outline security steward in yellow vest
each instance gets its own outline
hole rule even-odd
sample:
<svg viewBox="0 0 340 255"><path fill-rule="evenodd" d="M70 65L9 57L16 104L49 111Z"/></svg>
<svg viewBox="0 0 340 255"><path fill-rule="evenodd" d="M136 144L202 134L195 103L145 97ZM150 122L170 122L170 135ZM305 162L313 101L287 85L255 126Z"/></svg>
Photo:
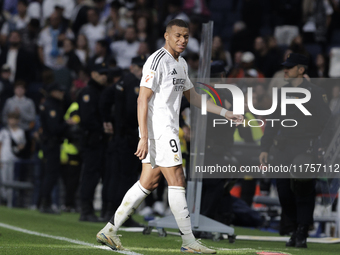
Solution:
<svg viewBox="0 0 340 255"><path fill-rule="evenodd" d="M79 111L79 106L77 102L73 102L70 106L66 112L64 116L64 120L67 121L70 119L76 124L67 130L67 139L65 139L61 147L61 153L60 158L62 166L61 176L65 187L65 196L63 208L63 211L68 212L73 212L77 211L76 200L76 194L79 184L80 180L81 164L81 160L79 152L79 148L81 136L79 124L80 122Z"/></svg>

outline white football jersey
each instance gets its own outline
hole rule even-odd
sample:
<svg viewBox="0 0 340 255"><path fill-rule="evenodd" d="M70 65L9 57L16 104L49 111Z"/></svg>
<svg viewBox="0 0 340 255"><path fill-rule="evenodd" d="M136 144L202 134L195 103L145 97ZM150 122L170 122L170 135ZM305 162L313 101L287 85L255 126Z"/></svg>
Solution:
<svg viewBox="0 0 340 255"><path fill-rule="evenodd" d="M147 60L143 68L143 73L140 85L151 89L154 93L148 104L148 139L159 139L164 132L171 132L178 135L179 129L179 118L181 102L183 92L190 89L194 86L189 79L188 74L187 62L180 56L176 62L175 58L164 48L161 48L151 55Z"/></svg>

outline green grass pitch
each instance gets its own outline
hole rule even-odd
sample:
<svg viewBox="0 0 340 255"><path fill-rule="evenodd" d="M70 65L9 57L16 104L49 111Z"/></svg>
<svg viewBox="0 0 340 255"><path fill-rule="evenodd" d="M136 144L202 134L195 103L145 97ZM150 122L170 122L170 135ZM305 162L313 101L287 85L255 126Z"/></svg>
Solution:
<svg viewBox="0 0 340 255"><path fill-rule="evenodd" d="M79 214L70 214L64 213L60 215L47 215L25 209L10 209L0 206L0 255L60 255L84 255L89 254L93 255L106 254L118 254L118 253L97 244L95 238L96 233L104 226L104 223L87 223L78 221ZM340 244L308 244L309 249L286 248L283 242L273 242L245 241L237 240L232 245L226 240L215 242L209 240L203 240L204 244L217 249L217 254L236 254L255 255L259 252L264 251L295 255L309 255L340 254ZM155 255L180 254L181 239L179 236L169 235L166 237L158 237L158 233L152 233L149 235L120 231L122 244L134 254ZM274 234L243 228L235 228L235 235L276 235ZM18 231L3 226L19 227L22 231ZM137 221L142 219L137 217Z"/></svg>

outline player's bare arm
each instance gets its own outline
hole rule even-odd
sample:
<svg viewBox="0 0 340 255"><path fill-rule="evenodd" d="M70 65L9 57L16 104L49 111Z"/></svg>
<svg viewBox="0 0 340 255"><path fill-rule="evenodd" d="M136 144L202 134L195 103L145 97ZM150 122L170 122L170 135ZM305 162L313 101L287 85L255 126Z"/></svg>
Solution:
<svg viewBox="0 0 340 255"><path fill-rule="evenodd" d="M191 104L199 108L201 108L201 95L200 95L196 92L194 88L191 88L191 89L184 92L185 97L186 97L190 104ZM244 116L239 114L235 114L231 111L226 111L226 110L222 112L224 112L224 116L225 118L234 122L238 124L237 125L242 123L243 122ZM216 105L215 104L208 100L207 103L207 111L211 113L213 113L219 115L224 108L221 107Z"/></svg>
<svg viewBox="0 0 340 255"><path fill-rule="evenodd" d="M138 104L137 113L138 121L140 132L141 137L136 151L135 154L140 160L144 159L148 153L148 136L147 121L148 107L148 103L152 96L153 96L153 92L151 89L144 87L140 87L140 90L138 100Z"/></svg>

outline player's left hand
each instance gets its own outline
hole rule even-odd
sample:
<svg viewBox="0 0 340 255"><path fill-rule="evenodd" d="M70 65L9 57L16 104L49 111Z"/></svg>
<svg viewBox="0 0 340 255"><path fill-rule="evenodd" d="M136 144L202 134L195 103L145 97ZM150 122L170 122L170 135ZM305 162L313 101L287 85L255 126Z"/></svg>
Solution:
<svg viewBox="0 0 340 255"><path fill-rule="evenodd" d="M225 114L225 118L237 124L235 125L237 126L243 123L244 117L243 115L239 114L233 114L233 112L231 111L227 111Z"/></svg>

